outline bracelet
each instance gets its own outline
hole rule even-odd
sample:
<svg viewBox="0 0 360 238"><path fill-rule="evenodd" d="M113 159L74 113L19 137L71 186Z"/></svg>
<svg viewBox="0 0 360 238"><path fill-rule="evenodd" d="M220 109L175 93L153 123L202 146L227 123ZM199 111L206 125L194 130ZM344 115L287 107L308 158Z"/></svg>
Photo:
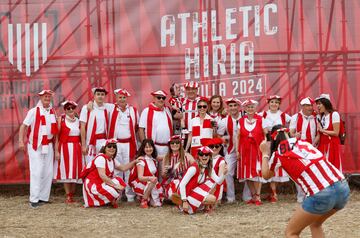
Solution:
<svg viewBox="0 0 360 238"><path fill-rule="evenodd" d="M267 155L265 155L261 158L265 159L264 158L268 159L271 158Z"/></svg>

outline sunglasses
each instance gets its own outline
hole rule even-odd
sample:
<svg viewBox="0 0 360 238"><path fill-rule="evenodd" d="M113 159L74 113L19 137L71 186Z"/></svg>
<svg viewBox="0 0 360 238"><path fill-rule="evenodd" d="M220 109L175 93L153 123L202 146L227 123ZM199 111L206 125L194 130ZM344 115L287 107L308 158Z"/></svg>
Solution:
<svg viewBox="0 0 360 238"><path fill-rule="evenodd" d="M159 100L165 100L167 98L165 97L159 96L155 97Z"/></svg>
<svg viewBox="0 0 360 238"><path fill-rule="evenodd" d="M66 107L65 110L75 110L76 107L74 107L68 106L70 107Z"/></svg>
<svg viewBox="0 0 360 238"><path fill-rule="evenodd" d="M200 151L198 153L199 156L209 156L212 154L208 153L204 153Z"/></svg>
<svg viewBox="0 0 360 238"><path fill-rule="evenodd" d="M180 141L171 141L170 144L180 144Z"/></svg>
<svg viewBox="0 0 360 238"><path fill-rule="evenodd" d="M205 105L198 105L197 108L199 109L204 108L205 109L209 106Z"/></svg>
<svg viewBox="0 0 360 238"><path fill-rule="evenodd" d="M221 148L221 145L217 144L218 145L210 145L209 148L213 149L214 148L219 149L217 148Z"/></svg>
<svg viewBox="0 0 360 238"><path fill-rule="evenodd" d="M111 148L116 149L117 148L116 144L111 144L106 146L107 148Z"/></svg>

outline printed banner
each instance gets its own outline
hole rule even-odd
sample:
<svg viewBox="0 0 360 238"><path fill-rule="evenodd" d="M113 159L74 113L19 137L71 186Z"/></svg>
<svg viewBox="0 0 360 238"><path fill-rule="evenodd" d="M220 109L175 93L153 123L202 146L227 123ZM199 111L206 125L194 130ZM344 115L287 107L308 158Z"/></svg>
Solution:
<svg viewBox="0 0 360 238"><path fill-rule="evenodd" d="M159 89L168 90L173 83L183 84L190 80L198 81L200 85L199 94L205 96L219 94L225 98L236 97L242 100L250 98L260 101L258 111L267 109L265 97L274 94L284 97L280 109L292 115L299 111L299 99L306 96L315 97L322 93L329 93L334 106L339 111L345 122L347 137L343 150L343 168L346 173L360 173L359 138L360 111L358 107L360 86L356 79L360 76L359 54L360 50L360 24L357 18L360 12L360 2L356 0L340 1L297 1L293 0L255 1L205 0L193 1L187 0L183 1L147 0L136 2L129 0L117 1L111 0L39 1L35 0L0 2L0 111L1 115L0 140L0 183L28 183L29 175L28 157L18 150L18 130L28 110L38 102L37 92L46 87L55 91L54 104L59 115L63 112L60 103L65 99L75 100L81 106L91 100L91 87L102 86L112 92L116 88L126 88L131 94L130 102L141 111L151 100L150 92ZM113 102L116 97L110 92L106 101Z"/></svg>

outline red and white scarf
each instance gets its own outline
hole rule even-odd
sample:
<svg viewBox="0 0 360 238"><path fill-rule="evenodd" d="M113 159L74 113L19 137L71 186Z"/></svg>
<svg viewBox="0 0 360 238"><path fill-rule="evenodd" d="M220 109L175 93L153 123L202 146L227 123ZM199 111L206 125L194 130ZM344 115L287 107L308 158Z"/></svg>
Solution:
<svg viewBox="0 0 360 238"><path fill-rule="evenodd" d="M285 126L286 122L286 116L285 112L282 112L280 115L281 121L283 126ZM266 119L267 115L267 111L264 111L263 114L263 118Z"/></svg>
<svg viewBox="0 0 360 238"><path fill-rule="evenodd" d="M126 106L125 110L129 110L129 128L131 137L130 140L130 160L133 160L136 153L136 138L135 136L137 124L137 109L134 107L127 105ZM115 107L110 119L110 124L108 138L114 138L114 137L117 133L118 126L117 125L117 119L119 112L122 109L116 104L115 103Z"/></svg>
<svg viewBox="0 0 360 238"><path fill-rule="evenodd" d="M32 139L32 148L37 151L38 146L42 145L43 147L47 147L48 142L48 138L46 124L51 123L51 134L54 135L58 133L58 128L56 120L56 114L55 110L51 106L51 104L49 108L50 112L50 121L46 121L46 118L44 114L44 110L46 110L43 106L41 102L42 101L39 101L36 107L35 121L34 126L30 131L29 137ZM43 148L44 151L46 151L46 148Z"/></svg>
<svg viewBox="0 0 360 238"><path fill-rule="evenodd" d="M86 133L86 144L95 146L96 144L96 136L95 138L97 126L96 114L95 109L102 110L104 114L105 120L105 124L104 129L105 127L105 132L103 133L107 134L108 122L108 114L106 109L105 106L103 106L99 107L94 101L94 110L90 111L87 110L87 114Z"/></svg>
<svg viewBox="0 0 360 238"><path fill-rule="evenodd" d="M153 120L155 110L156 111L160 112L165 111L167 117L168 127L170 132L170 136L172 136L173 132L171 117L170 113L167 111L165 107L161 109L158 107L153 104L155 103L151 103L148 107L149 107L147 118L147 129L146 127L147 133L147 138L152 138ZM161 123L163 122L159 122L157 123Z"/></svg>
<svg viewBox="0 0 360 238"><path fill-rule="evenodd" d="M314 114L309 116L310 117L308 123L306 130L306 141L312 144L313 143L311 131L311 125L310 127L311 121L312 120L314 120L315 128L315 133L317 130L316 116ZM302 129L303 124L304 116L302 113L298 113L297 116L297 122L296 131L301 134L302 134L303 128Z"/></svg>

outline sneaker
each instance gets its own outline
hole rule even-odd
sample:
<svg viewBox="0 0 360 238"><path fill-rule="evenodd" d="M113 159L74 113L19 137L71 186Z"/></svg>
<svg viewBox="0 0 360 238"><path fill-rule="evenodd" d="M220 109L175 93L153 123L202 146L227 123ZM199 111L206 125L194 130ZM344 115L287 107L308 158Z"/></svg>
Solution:
<svg viewBox="0 0 360 238"><path fill-rule="evenodd" d="M254 204L257 206L259 206L263 204L261 200L257 200L253 202L255 203Z"/></svg>
<svg viewBox="0 0 360 238"><path fill-rule="evenodd" d="M173 193L171 197L171 201L176 205L182 205L182 203L181 196L179 194L175 193Z"/></svg>
<svg viewBox="0 0 360 238"><path fill-rule="evenodd" d="M29 206L34 209L38 208L41 204L38 202L31 202L30 201Z"/></svg>
<svg viewBox="0 0 360 238"><path fill-rule="evenodd" d="M235 199L228 199L227 198L226 203L231 204L231 203L235 203Z"/></svg>
<svg viewBox="0 0 360 238"><path fill-rule="evenodd" d="M39 203L41 204L39 205L46 204L51 204L51 202L49 201L39 200L38 204Z"/></svg>

